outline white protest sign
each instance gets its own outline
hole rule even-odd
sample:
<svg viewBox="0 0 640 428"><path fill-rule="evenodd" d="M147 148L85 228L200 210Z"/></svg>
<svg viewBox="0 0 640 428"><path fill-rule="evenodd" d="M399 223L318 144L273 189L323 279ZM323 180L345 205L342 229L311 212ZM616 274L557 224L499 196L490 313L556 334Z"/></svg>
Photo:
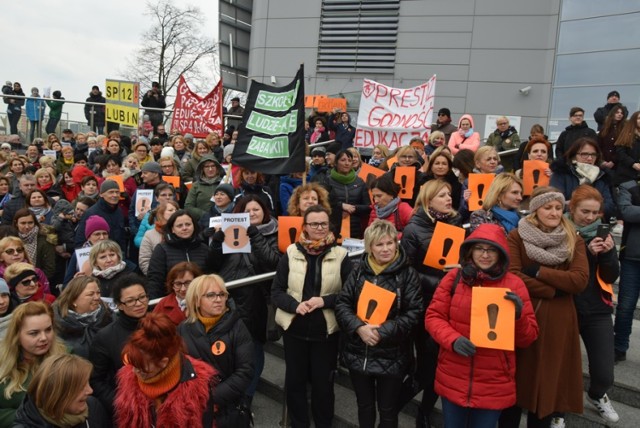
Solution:
<svg viewBox="0 0 640 428"><path fill-rule="evenodd" d="M392 150L402 146L408 145L412 138L417 136L427 141L431 127L435 97L436 76L434 75L429 81L421 85L407 89L393 88L368 79L364 79L354 142L355 147L373 147L379 144L384 144Z"/></svg>
<svg viewBox="0 0 640 428"><path fill-rule="evenodd" d="M89 260L89 255L91 248L92 247L88 247L84 248L80 248L75 250L75 253L77 261L77 267L78 271L81 271L83 266L85 262Z"/></svg>
<svg viewBox="0 0 640 428"><path fill-rule="evenodd" d="M144 214L150 211L153 198L153 189L136 189L136 194L135 215L138 216L141 214Z"/></svg>
<svg viewBox="0 0 640 428"><path fill-rule="evenodd" d="M249 214L247 213L238 213L236 214L222 214L222 229L225 234L225 239L222 245L223 254L238 253L251 253L251 246L247 230L250 225Z"/></svg>

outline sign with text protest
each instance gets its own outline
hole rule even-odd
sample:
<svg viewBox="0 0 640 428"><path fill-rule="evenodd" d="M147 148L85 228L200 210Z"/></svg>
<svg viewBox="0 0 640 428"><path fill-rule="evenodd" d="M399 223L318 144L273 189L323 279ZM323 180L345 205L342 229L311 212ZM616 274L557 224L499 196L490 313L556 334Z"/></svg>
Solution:
<svg viewBox="0 0 640 428"><path fill-rule="evenodd" d="M354 147L373 147L379 144L383 144L392 149L409 144L410 139L417 136L427 141L431 127L435 97L436 76L434 75L429 81L421 85L407 89L393 88L368 79L364 79L358 117L356 134L354 140Z"/></svg>
<svg viewBox="0 0 640 428"><path fill-rule="evenodd" d="M136 128L138 127L139 109L139 83L135 82L116 80L106 80L105 91L106 104L105 109L106 121L120 124Z"/></svg>
<svg viewBox="0 0 640 428"><path fill-rule="evenodd" d="M253 171L278 175L300 172L305 170L304 117L304 89L303 66L301 66L292 82L283 87L276 87L252 81L248 95L243 118L243 122L240 126L238 139L235 145L232 158L234 165L239 165Z"/></svg>
<svg viewBox="0 0 640 428"><path fill-rule="evenodd" d="M216 132L222 135L223 128L222 115L222 81L221 79L211 92L203 97L191 91L186 82L183 76L180 76L174 109L174 113L172 123L172 130L176 130L182 134L190 133L197 138L205 138L210 132Z"/></svg>

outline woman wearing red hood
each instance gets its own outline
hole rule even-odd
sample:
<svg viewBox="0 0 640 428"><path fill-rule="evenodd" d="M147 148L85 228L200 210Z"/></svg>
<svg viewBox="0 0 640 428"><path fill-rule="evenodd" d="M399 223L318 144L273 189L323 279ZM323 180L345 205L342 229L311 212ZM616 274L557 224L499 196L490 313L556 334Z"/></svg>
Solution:
<svg viewBox="0 0 640 428"><path fill-rule="evenodd" d="M525 284L518 276L509 272L509 249L503 229L495 224L482 224L465 240L460 249L461 268L449 272L440 283L425 316L425 326L429 333L440 346L440 350L434 390L441 396L445 427L473 426L477 428L495 427L503 409L513 406L516 401L515 369L516 365L515 351L509 351L477 347L469 340L470 334L472 291L474 287L492 287L509 289L503 297L515 305L515 324L514 345L518 348L528 347L538 337L538 326Z"/></svg>
<svg viewBox="0 0 640 428"><path fill-rule="evenodd" d="M479 148L481 142L479 133L474 131L474 121L472 116L468 114L464 114L460 119L458 123L458 129L456 132L452 133L448 143L448 146L454 156L455 156L458 151L464 149L468 149L474 152Z"/></svg>

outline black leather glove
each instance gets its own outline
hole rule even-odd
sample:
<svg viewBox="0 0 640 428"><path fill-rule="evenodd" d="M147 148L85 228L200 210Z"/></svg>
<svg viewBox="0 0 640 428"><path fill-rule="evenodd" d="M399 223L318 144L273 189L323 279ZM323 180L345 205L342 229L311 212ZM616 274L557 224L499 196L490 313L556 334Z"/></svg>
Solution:
<svg viewBox="0 0 640 428"><path fill-rule="evenodd" d="M467 357L470 357L474 355L476 351L476 347L470 340L463 336L462 336L454 341L453 346L453 350L460 355Z"/></svg>
<svg viewBox="0 0 640 428"><path fill-rule="evenodd" d="M534 265L527 266L522 268L521 271L526 275L533 278L536 278L540 268L540 265L536 264L532 264Z"/></svg>
<svg viewBox="0 0 640 428"><path fill-rule="evenodd" d="M516 320L520 319L522 311L523 305L523 303L520 297L515 293L511 291L508 291L504 297L507 300L509 300L513 302L515 306L515 318Z"/></svg>

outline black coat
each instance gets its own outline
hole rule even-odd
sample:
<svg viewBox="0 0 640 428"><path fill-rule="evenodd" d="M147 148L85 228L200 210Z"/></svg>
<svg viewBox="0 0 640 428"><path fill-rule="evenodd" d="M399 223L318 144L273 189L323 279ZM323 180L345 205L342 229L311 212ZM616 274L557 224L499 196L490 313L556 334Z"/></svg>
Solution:
<svg viewBox="0 0 640 428"><path fill-rule="evenodd" d="M148 293L151 299L167 296L165 283L168 272L177 264L181 262L192 262L199 266L202 271L206 273L211 273L209 251L208 246L195 236L189 239L181 239L170 233L165 237L165 241L155 247L153 251L148 270Z"/></svg>
<svg viewBox="0 0 640 428"><path fill-rule="evenodd" d="M137 329L139 320L128 316L120 311L112 323L105 327L96 334L89 352L89 359L94 367L91 375L90 382L91 386L94 391L93 396L98 398L109 414L113 415L113 402L115 397L116 383L116 375L118 371L123 365L121 353L131 334Z"/></svg>
<svg viewBox="0 0 640 428"><path fill-rule="evenodd" d="M436 221L432 220L427 214L424 209L420 208L411 218L408 225L404 228L401 244L406 253L407 258L418 273L423 293L423 300L425 307L428 306L439 283L446 273L442 270L424 265L423 262L434 232ZM461 217L457 215L448 219L447 223L456 226L461 226Z"/></svg>
<svg viewBox="0 0 640 428"><path fill-rule="evenodd" d="M203 324L199 321L193 323L183 322L178 327L178 332L185 342L189 355L202 360L213 366L217 370L220 380L213 392L213 402L221 407L239 404L243 398L254 374L255 351L253 342L249 332L236 311L230 309L222 317L207 333ZM212 354L212 346L221 340L224 351L218 355Z"/></svg>
<svg viewBox="0 0 640 428"><path fill-rule="evenodd" d="M276 227L268 229L269 234L263 234L254 225L248 228L251 247L251 253L240 253L222 254L222 242L224 238L224 233L220 231L215 235L211 245L212 255L212 262L211 267L213 271L218 273L227 282L269 272L275 271L281 256L278 249L277 224L273 218L272 220ZM266 339L267 315L267 304L269 300L271 280L261 282L229 290L236 306L237 312L251 334L253 339L264 343Z"/></svg>
<svg viewBox="0 0 640 428"><path fill-rule="evenodd" d="M85 324L70 316L62 317L58 305L53 305L54 314L58 335L65 343L67 347L71 349L73 353L82 357L88 360L91 345L97 333L112 322L112 313L104 303L100 305L102 309L93 322L88 322Z"/></svg>
<svg viewBox="0 0 640 428"><path fill-rule="evenodd" d="M329 199L332 211L330 218L331 224L337 236L340 234L342 221L342 203L353 204L356 208L355 212L350 217L350 227L351 237L356 238L362 238L364 229L362 225L368 222L371 205L367 187L364 181L360 178L356 176L352 183L345 185L334 180L328 172L323 181L319 182L329 193Z"/></svg>
<svg viewBox="0 0 640 428"><path fill-rule="evenodd" d="M13 427L16 428L56 428L59 426L47 422L41 415L34 402L26 395L24 400L16 412L16 416ZM71 428L106 428L111 427L108 416L104 408L96 398L89 396L87 400L89 411L87 420L83 423L75 425Z"/></svg>
<svg viewBox="0 0 640 428"><path fill-rule="evenodd" d="M555 148L555 159L563 159L564 155L579 138L584 137L588 137L594 140L597 146L597 133L587 125L586 120L579 125L568 125L565 129L559 136Z"/></svg>
<svg viewBox="0 0 640 428"><path fill-rule="evenodd" d="M351 273L337 299L335 310L336 318L345 338L342 356L345 365L351 370L368 374L401 376L406 374L411 361L411 348L410 333L415 326L423 322L423 306L419 279L415 270L410 265L404 252L400 246L399 257L382 272L376 275L368 261L368 254L365 253L359 267ZM366 280L397 295L385 322L378 329L381 339L377 346L366 346L355 330L366 324L356 315L359 298Z"/></svg>

